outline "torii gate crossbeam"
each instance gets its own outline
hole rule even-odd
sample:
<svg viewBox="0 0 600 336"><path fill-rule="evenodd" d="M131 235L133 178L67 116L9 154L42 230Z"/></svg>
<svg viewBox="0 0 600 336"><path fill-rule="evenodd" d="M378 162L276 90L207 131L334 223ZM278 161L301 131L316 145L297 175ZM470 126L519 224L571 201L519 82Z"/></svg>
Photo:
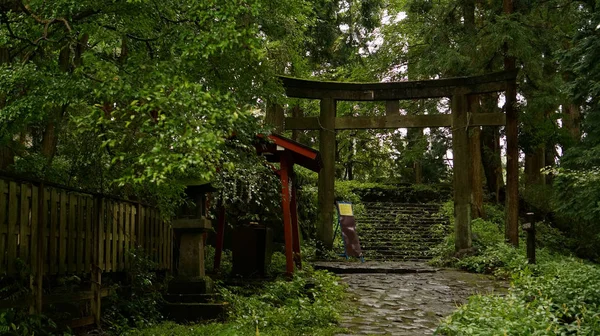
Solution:
<svg viewBox="0 0 600 336"><path fill-rule="evenodd" d="M504 114L496 113L470 113L468 96L506 90L509 84L515 84L517 73L513 70L480 76L432 80L383 83L347 83L312 81L285 77L281 77L287 96L293 98L320 99L320 117L285 117L283 107L271 103L267 110L266 121L275 127L277 132L288 130L320 130L319 148L324 166L319 175L319 220L317 233L318 239L327 248L331 248L333 241L333 217L335 166L335 139L337 130L352 129L382 129L440 127L451 127L453 148L453 156L456 251L471 249L471 180L469 169L471 159L469 141L469 127L482 126L497 126L516 127L516 123L509 122ZM399 100L430 98L451 97L452 113L447 115L425 115L415 116L399 115ZM337 100L356 101L386 101L386 115L375 117L336 117L336 104ZM515 195L507 195L507 213L518 213L518 202L510 202L509 199L518 199L518 186L507 186L516 181L508 180L506 189L514 191ZM507 215L507 232L518 231L518 222ZM516 137L506 140L516 144ZM517 134L515 129L506 134ZM519 174L516 172L506 172L512 174Z"/></svg>

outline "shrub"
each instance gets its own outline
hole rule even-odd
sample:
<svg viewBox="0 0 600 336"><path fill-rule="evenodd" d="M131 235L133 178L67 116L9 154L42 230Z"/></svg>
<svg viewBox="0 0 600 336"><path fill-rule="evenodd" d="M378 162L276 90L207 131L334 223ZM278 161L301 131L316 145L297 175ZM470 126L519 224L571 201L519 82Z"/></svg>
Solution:
<svg viewBox="0 0 600 336"><path fill-rule="evenodd" d="M150 328L131 332L130 335L216 335L220 336L239 335L264 335L268 336L307 335L333 335L340 332L337 323L345 294L344 288L339 282L339 278L325 271L315 271L309 268L296 272L291 280L280 279L267 285L263 288L253 290L252 295L247 296L225 289L220 290L224 299L232 305L229 322L221 324L215 323L192 325L185 326L172 323L166 323Z"/></svg>
<svg viewBox="0 0 600 336"><path fill-rule="evenodd" d="M58 334L66 336L71 334L67 331L60 331L56 323L47 317L42 315L31 315L24 311L16 309L8 309L0 312L0 335L28 336L31 335L56 335Z"/></svg>
<svg viewBox="0 0 600 336"><path fill-rule="evenodd" d="M222 274L231 274L233 267L233 263L232 252L229 250L223 250L221 255L220 272ZM205 245L205 268L206 272L210 273L214 271L214 267L215 249L212 245Z"/></svg>
<svg viewBox="0 0 600 336"><path fill-rule="evenodd" d="M445 335L488 335L492 334L505 335L594 335L600 333L600 269L597 265L587 264L573 258L544 254L539 265L531 267L527 266L513 272L513 283L507 296L472 296L466 305L461 306L455 313L444 320L438 329L438 333Z"/></svg>
<svg viewBox="0 0 600 336"><path fill-rule="evenodd" d="M162 295L166 288L166 278L163 282L158 278L156 273L152 271L157 268L155 263L150 260L141 250L134 250L129 253L131 263L131 267L127 274L127 279L126 283L122 283L114 284L112 294L103 301L103 312L104 310L103 322L108 326L108 330L113 333L120 334L133 327L139 328L157 323L163 317L161 311L163 299Z"/></svg>

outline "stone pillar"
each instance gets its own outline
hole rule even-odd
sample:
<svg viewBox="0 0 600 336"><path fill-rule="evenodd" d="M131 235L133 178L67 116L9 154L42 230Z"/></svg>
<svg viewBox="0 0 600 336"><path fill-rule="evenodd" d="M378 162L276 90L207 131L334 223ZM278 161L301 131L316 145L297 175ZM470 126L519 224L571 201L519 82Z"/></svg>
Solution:
<svg viewBox="0 0 600 336"><path fill-rule="evenodd" d="M204 234L212 228L211 221L204 217L205 211L205 200L204 196L208 189L213 189L207 184L199 184L186 187L186 196L188 200L192 201L195 205L191 207L184 207L180 210L176 219L172 220L172 225L175 235L178 240L178 250L175 254L178 258L177 263L176 276L169 285L169 294L203 294L211 291L212 287L212 283L210 279L205 276L204 239Z"/></svg>
<svg viewBox="0 0 600 336"><path fill-rule="evenodd" d="M205 275L204 246L204 233L182 233L180 241L179 262L179 276L187 278L204 277Z"/></svg>
<svg viewBox="0 0 600 336"><path fill-rule="evenodd" d="M201 278L205 276L204 243L204 232L211 230L211 223L208 219L204 218L184 219L177 219L172 222L173 228L179 238L179 251L177 277L182 279Z"/></svg>

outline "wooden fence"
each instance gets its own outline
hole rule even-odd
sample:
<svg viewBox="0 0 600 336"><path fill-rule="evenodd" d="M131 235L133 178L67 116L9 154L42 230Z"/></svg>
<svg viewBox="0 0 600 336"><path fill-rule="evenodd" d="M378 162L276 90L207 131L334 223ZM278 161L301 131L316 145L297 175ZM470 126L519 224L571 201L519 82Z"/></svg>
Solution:
<svg viewBox="0 0 600 336"><path fill-rule="evenodd" d="M171 268L172 258L172 230L169 222L162 220L159 212L156 208L107 196L84 193L56 185L50 186L41 182L32 182L0 177L0 274L12 275L19 271L18 263L24 264L32 273L33 293L31 305L35 311L41 311L44 300L41 293L43 276L92 273L93 282L97 285L90 295L94 297L96 319L99 319L99 302L101 294L100 277L101 272L115 272L126 271L131 263L129 251L140 248L158 265L158 269L167 270Z"/></svg>

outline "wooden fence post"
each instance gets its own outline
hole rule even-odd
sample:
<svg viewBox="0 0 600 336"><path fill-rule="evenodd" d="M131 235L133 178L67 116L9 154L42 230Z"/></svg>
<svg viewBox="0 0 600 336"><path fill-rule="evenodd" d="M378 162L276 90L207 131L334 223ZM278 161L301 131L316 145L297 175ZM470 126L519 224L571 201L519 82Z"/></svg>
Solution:
<svg viewBox="0 0 600 336"><path fill-rule="evenodd" d="M31 227L37 224L37 241L35 242L32 241L32 245L36 242L37 246L35 261L35 265L31 265L35 268L35 289L34 293L35 297L35 311L37 314L41 314L43 309L43 283L44 261L45 252L44 247L46 224L46 205L44 201L45 197L45 186L43 182L39 184L37 196L38 210L37 223L32 223ZM32 204L36 201L34 197L33 186L32 187Z"/></svg>
<svg viewBox="0 0 600 336"><path fill-rule="evenodd" d="M103 210L104 203L101 196L97 196L96 198L94 222L94 236L93 243L94 241L93 254L93 264L91 269L92 275L92 288L93 296L91 304L94 320L97 326L99 326L101 322L101 271L102 273L101 265L103 249Z"/></svg>

